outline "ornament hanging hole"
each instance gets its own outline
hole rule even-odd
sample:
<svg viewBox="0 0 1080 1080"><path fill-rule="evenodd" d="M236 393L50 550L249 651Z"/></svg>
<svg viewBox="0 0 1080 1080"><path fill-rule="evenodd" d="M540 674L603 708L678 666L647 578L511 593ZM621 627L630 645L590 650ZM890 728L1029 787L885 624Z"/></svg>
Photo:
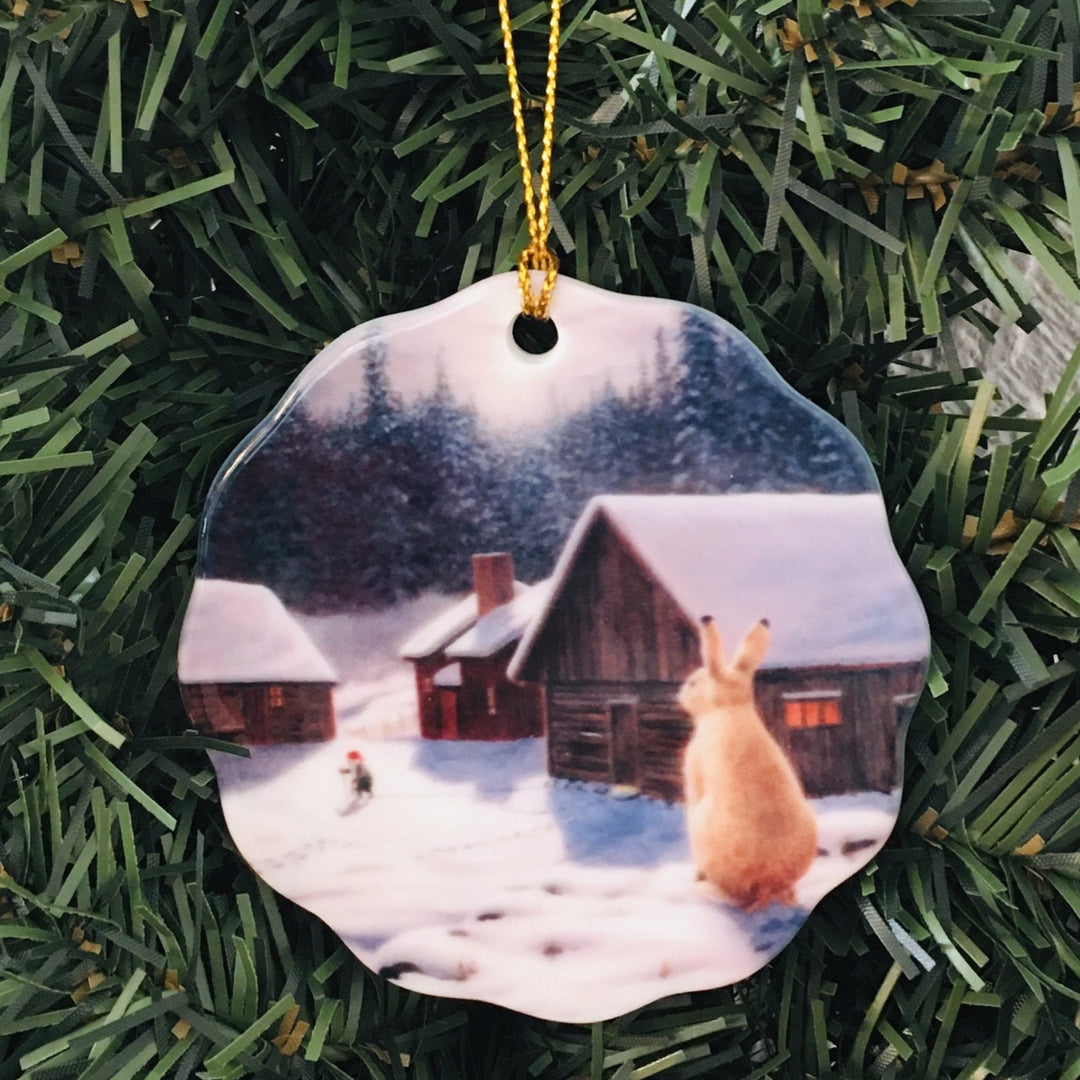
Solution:
<svg viewBox="0 0 1080 1080"><path fill-rule="evenodd" d="M514 342L525 355L521 359L527 361L534 359L540 360L555 347L559 339L558 330L553 320L536 318L519 313L512 324L511 335Z"/></svg>

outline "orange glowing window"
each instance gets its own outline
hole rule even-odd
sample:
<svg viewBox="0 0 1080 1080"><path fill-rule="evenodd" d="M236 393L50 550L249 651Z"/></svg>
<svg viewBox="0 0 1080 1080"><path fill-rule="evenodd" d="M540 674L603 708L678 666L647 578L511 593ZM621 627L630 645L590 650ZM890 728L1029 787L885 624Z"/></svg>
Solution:
<svg viewBox="0 0 1080 1080"><path fill-rule="evenodd" d="M282 686L270 686L268 693L270 707L275 708L279 708L283 707L285 703L284 696L284 691Z"/></svg>
<svg viewBox="0 0 1080 1080"><path fill-rule="evenodd" d="M808 692L806 693L793 693L784 695L784 720L788 728L798 729L839 726L842 721L840 707L840 692Z"/></svg>

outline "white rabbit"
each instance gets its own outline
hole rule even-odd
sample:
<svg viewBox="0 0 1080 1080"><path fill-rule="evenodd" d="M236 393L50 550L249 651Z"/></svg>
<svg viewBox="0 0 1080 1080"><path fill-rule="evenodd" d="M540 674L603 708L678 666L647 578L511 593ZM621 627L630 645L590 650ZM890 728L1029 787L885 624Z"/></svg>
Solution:
<svg viewBox="0 0 1080 1080"><path fill-rule="evenodd" d="M711 616L702 618L701 639L703 666L689 676L678 693L678 703L690 716L695 729L685 751L684 774L688 837L699 880L708 880L728 901L747 912L762 908L774 901L787 905L795 904L795 884L810 867L817 853L818 833L815 816L792 764L767 728L754 702L753 679L770 641L769 621L763 619L748 631L731 662L725 663L719 631Z"/></svg>

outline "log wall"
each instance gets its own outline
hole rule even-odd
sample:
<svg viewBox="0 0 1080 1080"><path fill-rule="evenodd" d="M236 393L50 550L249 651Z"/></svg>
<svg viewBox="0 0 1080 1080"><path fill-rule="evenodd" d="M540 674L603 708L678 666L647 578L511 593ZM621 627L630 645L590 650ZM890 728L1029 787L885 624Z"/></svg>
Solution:
<svg viewBox="0 0 1080 1080"><path fill-rule="evenodd" d="M900 783L898 734L922 685L922 664L875 667L759 671L755 686L756 700L766 724L792 761L808 795L817 796L863 790L890 791ZM652 796L674 801L682 799L682 755L693 726L674 701L680 684L655 681L639 683L626 680L549 683L547 697L549 770L553 776L608 784L627 783ZM785 722L785 694L815 693L839 693L840 725L792 730ZM631 737L617 729L632 716L636 728Z"/></svg>
<svg viewBox="0 0 1080 1080"><path fill-rule="evenodd" d="M182 695L187 711L197 729L208 734L231 737L247 745L263 745L331 740L336 732L332 693L333 685L328 683L243 683L231 684L203 683L182 685Z"/></svg>

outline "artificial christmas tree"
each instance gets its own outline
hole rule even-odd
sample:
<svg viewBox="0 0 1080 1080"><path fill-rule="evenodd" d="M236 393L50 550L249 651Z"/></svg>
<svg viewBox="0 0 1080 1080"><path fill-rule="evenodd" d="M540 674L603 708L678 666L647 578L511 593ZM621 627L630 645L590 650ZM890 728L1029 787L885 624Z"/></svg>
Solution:
<svg viewBox="0 0 1080 1080"><path fill-rule="evenodd" d="M1036 325L1043 300L1009 253L1030 252L1061 296L1076 303L1080 203L1075 86L1080 20L1071 1L938 0L850 3L569 4L560 63L553 242L566 274L623 291L694 300L742 326L790 382L838 415L870 451L890 509L894 538L931 614L935 661L908 740L909 779L901 825L874 864L816 911L795 943L763 973L732 989L678 999L590 1030L408 995L364 973L318 922L277 899L238 862L223 828L202 739L186 733L173 670L203 496L217 467L324 341L368 317L420 306L513 263L525 239L495 9L471 3L93 2L50 8L17 0L5 12L0 88L2 543L0 753L0 1076L585 1077L1078 1077L1076 1014L1080 924L1076 675L1080 565L1074 364L1041 418L991 411L993 391L975 369L913 370L908 357L960 317L991 336L1000 324ZM547 6L517 14L518 59L527 88L542 90Z"/></svg>

